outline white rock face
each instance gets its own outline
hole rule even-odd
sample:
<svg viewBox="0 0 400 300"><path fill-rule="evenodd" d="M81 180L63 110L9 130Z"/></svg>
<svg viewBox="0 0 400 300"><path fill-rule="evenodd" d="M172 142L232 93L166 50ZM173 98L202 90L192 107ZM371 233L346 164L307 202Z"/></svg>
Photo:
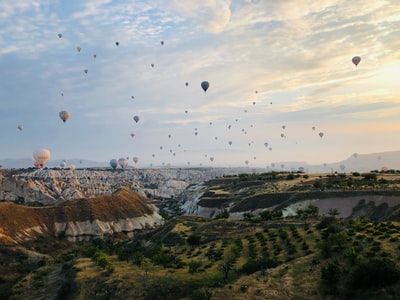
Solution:
<svg viewBox="0 0 400 300"><path fill-rule="evenodd" d="M87 169L81 170L48 169L30 170L23 170L11 176L5 176L0 178L0 201L9 201L27 204L53 205L62 202L66 200L112 194L119 188L123 186L143 196L155 198L172 198L177 196L191 184L205 181L223 175L225 170L219 169L194 169L163 168L159 169L150 169L98 170Z"/></svg>
<svg viewBox="0 0 400 300"><path fill-rule="evenodd" d="M152 215L145 215L140 217L121 219L110 222L105 222L97 219L92 221L75 222L55 223L55 231L57 236L65 236L69 240L75 241L87 238L101 237L107 234L110 234L122 232L128 233L138 230L153 228L162 224L164 219L157 213L153 213Z"/></svg>

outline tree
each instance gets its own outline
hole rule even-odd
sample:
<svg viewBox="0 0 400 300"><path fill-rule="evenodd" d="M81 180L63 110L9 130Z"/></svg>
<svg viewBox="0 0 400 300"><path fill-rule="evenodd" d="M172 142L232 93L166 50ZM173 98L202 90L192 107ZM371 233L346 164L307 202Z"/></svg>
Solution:
<svg viewBox="0 0 400 300"><path fill-rule="evenodd" d="M222 272L225 282L228 279L229 273L232 269L233 267L233 259L227 259L218 265L218 269Z"/></svg>
<svg viewBox="0 0 400 300"><path fill-rule="evenodd" d="M197 234L191 234L187 239L187 243L192 246L197 246L201 244L201 236Z"/></svg>
<svg viewBox="0 0 400 300"><path fill-rule="evenodd" d="M328 215L334 217L338 216L339 214L340 216L340 213L338 209L336 208L330 208L328 212Z"/></svg>
<svg viewBox="0 0 400 300"><path fill-rule="evenodd" d="M149 271L153 268L153 265L150 259L145 257L145 258L142 259L140 263L140 268L144 271L146 276L147 276Z"/></svg>
<svg viewBox="0 0 400 300"><path fill-rule="evenodd" d="M341 274L341 270L337 262L332 262L334 263L330 263L326 266L321 267L321 279L328 293L333 294L337 292L337 284L340 278Z"/></svg>

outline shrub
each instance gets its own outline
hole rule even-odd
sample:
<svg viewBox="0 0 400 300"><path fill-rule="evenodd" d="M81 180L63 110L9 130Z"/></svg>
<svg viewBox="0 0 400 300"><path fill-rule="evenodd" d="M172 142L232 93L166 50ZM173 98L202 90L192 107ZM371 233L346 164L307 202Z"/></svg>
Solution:
<svg viewBox="0 0 400 300"><path fill-rule="evenodd" d="M351 275L351 279L350 284L351 288L362 289L372 287L381 287L389 285L397 282L400 278L400 270L396 266L395 262L387 259L372 259L365 263L360 263Z"/></svg>

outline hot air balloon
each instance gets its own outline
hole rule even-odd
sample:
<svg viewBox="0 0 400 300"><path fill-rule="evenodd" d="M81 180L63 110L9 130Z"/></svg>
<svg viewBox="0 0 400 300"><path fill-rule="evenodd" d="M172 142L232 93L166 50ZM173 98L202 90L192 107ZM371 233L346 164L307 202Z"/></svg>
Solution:
<svg viewBox="0 0 400 300"><path fill-rule="evenodd" d="M267 147L268 145L267 141L266 143L265 141L264 146Z"/></svg>
<svg viewBox="0 0 400 300"><path fill-rule="evenodd" d="M315 130L317 128L314 126L313 125L312 130Z"/></svg>
<svg viewBox="0 0 400 300"><path fill-rule="evenodd" d="M357 66L360 62L361 61L361 57L359 56L354 56L352 59L353 64L357 67Z"/></svg>
<svg viewBox="0 0 400 300"><path fill-rule="evenodd" d="M356 158L358 157L358 153L353 153L353 157Z"/></svg>
<svg viewBox="0 0 400 300"><path fill-rule="evenodd" d="M23 126L24 125L20 124L16 127L21 131L22 131L23 127Z"/></svg>
<svg viewBox="0 0 400 300"><path fill-rule="evenodd" d="M152 63L151 65L152 69L154 67L154 63Z"/></svg>
<svg viewBox="0 0 400 300"><path fill-rule="evenodd" d="M114 45L119 46L119 42L118 41L114 43L116 44Z"/></svg>
<svg viewBox="0 0 400 300"><path fill-rule="evenodd" d="M95 54L93 54L93 58L96 58L98 56Z"/></svg>
<svg viewBox="0 0 400 300"><path fill-rule="evenodd" d="M207 81L203 81L202 83L201 81L201 86L205 93L208 89L209 87L209 82Z"/></svg>
<svg viewBox="0 0 400 300"><path fill-rule="evenodd" d="M139 159L137 158L139 157L133 157L134 164L135 163L137 163Z"/></svg>
<svg viewBox="0 0 400 300"><path fill-rule="evenodd" d="M163 45L164 45L164 41L161 41L160 44Z"/></svg>
<svg viewBox="0 0 400 300"><path fill-rule="evenodd" d="M133 138L135 135L136 134L132 133L129 135Z"/></svg>
<svg viewBox="0 0 400 300"><path fill-rule="evenodd" d="M128 165L128 160L125 158L119 158L118 161L119 166L121 166L121 168L125 169Z"/></svg>
<svg viewBox="0 0 400 300"><path fill-rule="evenodd" d="M342 163L340 166L341 171L344 171L345 167L344 163L343 165Z"/></svg>
<svg viewBox="0 0 400 300"><path fill-rule="evenodd" d="M78 52L80 52L82 48L79 46L76 47L76 48Z"/></svg>
<svg viewBox="0 0 400 300"><path fill-rule="evenodd" d="M140 119L139 116L135 115L133 118L136 123L138 123Z"/></svg>
<svg viewBox="0 0 400 300"><path fill-rule="evenodd" d="M88 73L88 69L86 69L84 71L86 75Z"/></svg>
<svg viewBox="0 0 400 300"><path fill-rule="evenodd" d="M187 82L186 81L185 86L188 86L190 84Z"/></svg>
<svg viewBox="0 0 400 300"><path fill-rule="evenodd" d="M50 156L50 151L46 149L40 149L42 150L38 150L33 153L33 157L35 161L34 163L35 167L36 167L40 168L44 166L47 161L49 160Z"/></svg>
<svg viewBox="0 0 400 300"><path fill-rule="evenodd" d="M114 169L116 169L118 166L118 161L115 159L111 159L110 162L110 166Z"/></svg>
<svg viewBox="0 0 400 300"><path fill-rule="evenodd" d="M324 135L324 133L322 132L319 133L320 138L322 138Z"/></svg>
<svg viewBox="0 0 400 300"><path fill-rule="evenodd" d="M214 158L212 157L210 157L210 161L213 162L214 160Z"/></svg>
<svg viewBox="0 0 400 300"><path fill-rule="evenodd" d="M68 111L62 110L64 111L60 111L59 114L60 119L65 123L70 117L70 113Z"/></svg>
<svg viewBox="0 0 400 300"><path fill-rule="evenodd" d="M71 164L69 168L72 172L73 171L76 169L76 166L72 164L72 166Z"/></svg>
<svg viewBox="0 0 400 300"><path fill-rule="evenodd" d="M64 159L62 162L61 160L60 166L61 168L65 168L67 163Z"/></svg>
<svg viewBox="0 0 400 300"><path fill-rule="evenodd" d="M62 34L60 32L58 35L59 38L62 38Z"/></svg>
<svg viewBox="0 0 400 300"><path fill-rule="evenodd" d="M232 145L232 141L227 142L230 144L228 145Z"/></svg>

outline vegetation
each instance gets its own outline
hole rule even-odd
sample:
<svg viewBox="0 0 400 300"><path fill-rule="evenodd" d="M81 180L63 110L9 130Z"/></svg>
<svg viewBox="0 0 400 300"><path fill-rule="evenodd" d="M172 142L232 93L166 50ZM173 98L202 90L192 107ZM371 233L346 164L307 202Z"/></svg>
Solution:
<svg viewBox="0 0 400 300"><path fill-rule="evenodd" d="M189 217L178 217L171 219L165 227L170 236L181 236L172 242L160 242L155 233L141 234L132 239L122 236L76 243L67 248L60 239L59 249L55 244L52 253L54 261L47 261L19 270L19 276L7 279L2 272L0 292L4 299L26 295L25 289L30 287L32 295L38 296L45 294L63 295L63 299L90 298L102 299L119 298L152 299L226 299L240 293L242 299L264 299L277 295L283 298L313 299L330 298L394 298L400 290L400 269L398 263L400 255L400 224L393 222L378 222L366 219L341 219L334 214L321 217L269 220L265 220L255 223L250 220L208 219ZM46 249L47 238L28 244L39 252ZM44 288L51 278L59 278L53 284L53 288ZM20 257L19 264L24 264L24 258ZM62 267L57 273L57 265Z"/></svg>
<svg viewBox="0 0 400 300"><path fill-rule="evenodd" d="M164 226L151 230L136 232L133 236L122 233L98 239L76 242L67 242L64 237L41 234L35 239L23 242L18 245L7 243L5 238L0 239L0 256L5 263L0 265L0 299L228 299L396 299L400 292L400 222L378 219L389 209L362 199L372 189L390 189L396 184L395 179L377 172L369 174L332 174L324 177L306 176L302 173L285 174L273 173L249 174L221 178L208 182L211 188L201 201L223 203L213 219L207 218L169 215ZM368 210L373 212L370 218L361 217L341 218L339 209L331 208L325 215L321 215L317 206L312 202L297 209L295 216L285 218L279 208L282 202L325 193L339 195L344 192L356 193L358 187L361 200L354 211ZM236 202L236 208L247 208L255 203L272 204L276 209L265 208L258 210L251 210L240 220L229 219L229 210L222 205L236 197L235 191L257 188L260 193L251 193ZM266 198L267 190L274 195ZM397 189L387 191L395 194Z"/></svg>

